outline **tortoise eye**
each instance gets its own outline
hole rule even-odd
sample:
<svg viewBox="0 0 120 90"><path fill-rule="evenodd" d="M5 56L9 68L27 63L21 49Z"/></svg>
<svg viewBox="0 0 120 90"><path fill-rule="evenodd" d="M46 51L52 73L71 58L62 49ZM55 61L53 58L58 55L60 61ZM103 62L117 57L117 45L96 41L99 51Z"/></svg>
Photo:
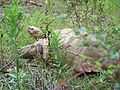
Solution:
<svg viewBox="0 0 120 90"><path fill-rule="evenodd" d="M88 36L87 32L84 36Z"/></svg>
<svg viewBox="0 0 120 90"><path fill-rule="evenodd" d="M31 30L34 30L32 27Z"/></svg>

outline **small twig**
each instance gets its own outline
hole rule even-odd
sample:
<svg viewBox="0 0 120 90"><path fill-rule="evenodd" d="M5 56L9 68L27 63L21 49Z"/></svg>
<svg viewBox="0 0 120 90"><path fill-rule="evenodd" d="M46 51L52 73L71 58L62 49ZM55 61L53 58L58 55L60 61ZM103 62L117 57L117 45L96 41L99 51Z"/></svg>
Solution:
<svg viewBox="0 0 120 90"><path fill-rule="evenodd" d="M6 66L13 65L13 62L11 62L5 65L1 68L0 67L0 72L4 69L8 67Z"/></svg>

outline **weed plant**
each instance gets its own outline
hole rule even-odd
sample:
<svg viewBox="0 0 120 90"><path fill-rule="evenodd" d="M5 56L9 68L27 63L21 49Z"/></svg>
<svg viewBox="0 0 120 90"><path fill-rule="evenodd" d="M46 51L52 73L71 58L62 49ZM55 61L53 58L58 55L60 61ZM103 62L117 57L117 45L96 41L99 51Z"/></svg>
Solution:
<svg viewBox="0 0 120 90"><path fill-rule="evenodd" d="M20 90L19 71L19 55L17 49L18 49L17 46L17 42L18 36L22 29L21 26L22 14L21 10L22 11L19 4L19 0L12 0L12 3L10 5L6 5L4 9L4 13L3 24L3 29L5 33L9 39L9 45L11 53L12 55L13 53L12 59L16 64L16 75L17 87L16 85L17 90Z"/></svg>

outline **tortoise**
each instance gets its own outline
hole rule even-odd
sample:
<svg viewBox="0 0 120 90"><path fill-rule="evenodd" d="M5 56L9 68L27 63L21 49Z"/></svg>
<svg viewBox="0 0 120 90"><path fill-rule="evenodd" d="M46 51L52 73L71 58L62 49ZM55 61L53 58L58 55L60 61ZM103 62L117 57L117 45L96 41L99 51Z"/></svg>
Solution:
<svg viewBox="0 0 120 90"><path fill-rule="evenodd" d="M93 35L86 32L79 32L76 34L73 29L69 28L64 28L66 29L59 29L54 31L55 33L59 33L59 36L62 49L64 52L65 58L64 62L74 67L74 71L77 72L83 73L86 72L93 72L97 71L95 64L96 61L103 61L107 54L107 49L106 51L103 47L99 47L100 45L100 40L99 40L95 37L91 36ZM47 60L49 52L49 40L48 38L44 38L43 36L44 33L38 28L33 26L29 26L28 29L28 33L36 40L35 43L24 47L24 48L21 49L22 52L24 57L26 58L30 58L32 55L32 58L35 58L39 56L41 59L41 57ZM87 45L84 44L87 43Z"/></svg>

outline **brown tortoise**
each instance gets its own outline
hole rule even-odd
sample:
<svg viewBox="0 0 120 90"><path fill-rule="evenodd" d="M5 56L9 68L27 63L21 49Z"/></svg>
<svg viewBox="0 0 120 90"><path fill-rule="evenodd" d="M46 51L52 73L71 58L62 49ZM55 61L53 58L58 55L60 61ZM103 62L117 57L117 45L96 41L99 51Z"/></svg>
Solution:
<svg viewBox="0 0 120 90"><path fill-rule="evenodd" d="M87 73L93 72L97 72L98 69L97 68L95 64L97 60L98 61L101 62L107 54L107 49L106 51L103 47L99 47L100 43L100 40L96 40L98 39L96 37L92 37L92 35L87 33L88 32L79 33L76 35L73 29L69 28L64 29L57 30L53 31L56 33L58 32L59 34L61 46L63 51L64 51L65 55L65 61L63 61L71 66L73 66L75 72L78 73L83 74L85 72L89 72ZM35 43L24 47L21 49L23 56L23 57L28 58L33 57L31 58L41 57L47 60L49 51L48 46L49 42L48 38L43 38L44 34L39 28L33 26L29 26L28 31L29 34L36 40L38 40ZM89 45L84 45L84 43L86 43Z"/></svg>

